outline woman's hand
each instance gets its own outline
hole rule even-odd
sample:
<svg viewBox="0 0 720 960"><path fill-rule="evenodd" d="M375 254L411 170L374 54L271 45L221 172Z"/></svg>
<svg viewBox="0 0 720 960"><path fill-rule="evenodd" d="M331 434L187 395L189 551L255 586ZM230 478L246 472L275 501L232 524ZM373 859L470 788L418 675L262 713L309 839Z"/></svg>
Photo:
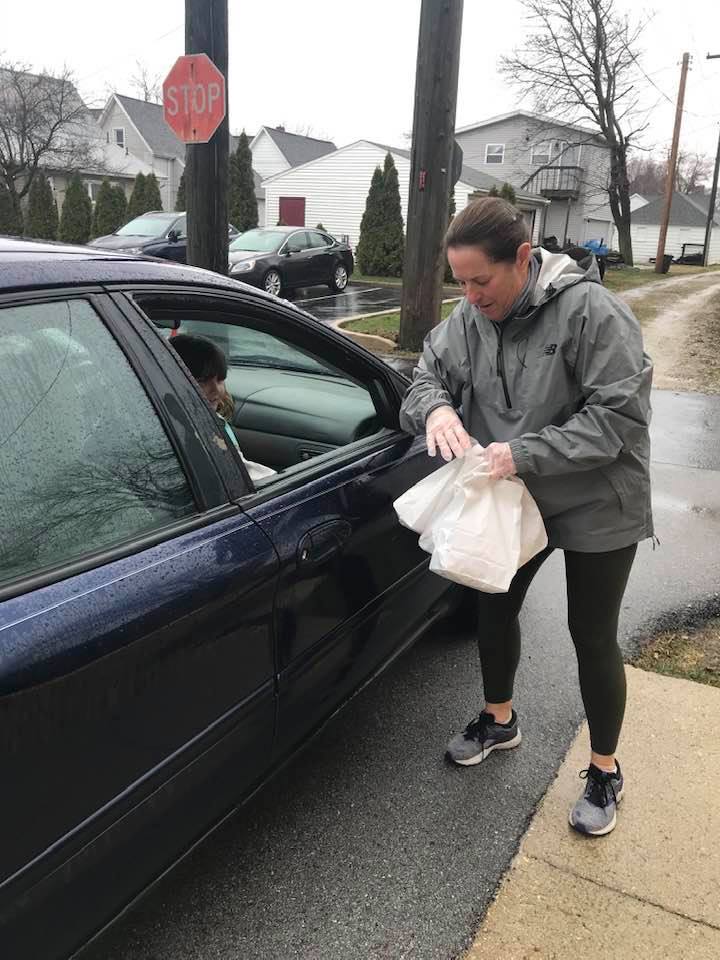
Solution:
<svg viewBox="0 0 720 960"><path fill-rule="evenodd" d="M492 443L483 450L482 458L486 463L491 479L497 480L515 475L517 471L512 455L511 449L509 443Z"/></svg>
<svg viewBox="0 0 720 960"><path fill-rule="evenodd" d="M428 454L434 457L438 447L444 460L451 461L454 456L460 458L472 445L471 439L454 409L448 405L437 408L430 413L426 421L426 438Z"/></svg>

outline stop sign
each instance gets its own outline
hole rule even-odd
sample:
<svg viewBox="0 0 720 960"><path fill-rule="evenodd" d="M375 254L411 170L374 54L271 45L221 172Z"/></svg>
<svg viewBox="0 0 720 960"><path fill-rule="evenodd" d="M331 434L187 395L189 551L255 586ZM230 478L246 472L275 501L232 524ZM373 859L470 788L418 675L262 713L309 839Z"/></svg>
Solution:
<svg viewBox="0 0 720 960"><path fill-rule="evenodd" d="M206 54L179 56L163 84L163 102L165 119L178 138L187 143L205 143L210 140L225 116L226 110L225 77Z"/></svg>

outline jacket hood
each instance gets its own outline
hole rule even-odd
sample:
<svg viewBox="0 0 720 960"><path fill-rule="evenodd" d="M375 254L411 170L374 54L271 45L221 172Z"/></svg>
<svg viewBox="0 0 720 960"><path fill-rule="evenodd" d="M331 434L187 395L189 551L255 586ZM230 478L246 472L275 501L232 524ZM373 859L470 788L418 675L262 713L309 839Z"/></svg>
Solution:
<svg viewBox="0 0 720 960"><path fill-rule="evenodd" d="M534 252L535 257L539 260L540 268L532 301L535 306L545 302L557 293L583 280L601 283L601 278L596 259L592 253L588 250L588 256L580 261L576 261L566 254L560 253L552 253L542 248L537 248Z"/></svg>

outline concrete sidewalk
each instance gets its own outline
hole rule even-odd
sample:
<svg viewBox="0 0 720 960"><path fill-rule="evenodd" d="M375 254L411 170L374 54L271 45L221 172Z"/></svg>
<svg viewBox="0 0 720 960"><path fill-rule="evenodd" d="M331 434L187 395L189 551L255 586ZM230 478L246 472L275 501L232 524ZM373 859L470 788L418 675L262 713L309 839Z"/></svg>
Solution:
<svg viewBox="0 0 720 960"><path fill-rule="evenodd" d="M628 707L618 754L627 786L619 808L617 829L606 838L584 838L568 826L568 811L584 786L577 773L587 766L589 746L587 724L582 728L534 818L510 870L502 882L466 960L572 960L594 955L610 960L719 960L720 948L720 689L649 673L628 666Z"/></svg>

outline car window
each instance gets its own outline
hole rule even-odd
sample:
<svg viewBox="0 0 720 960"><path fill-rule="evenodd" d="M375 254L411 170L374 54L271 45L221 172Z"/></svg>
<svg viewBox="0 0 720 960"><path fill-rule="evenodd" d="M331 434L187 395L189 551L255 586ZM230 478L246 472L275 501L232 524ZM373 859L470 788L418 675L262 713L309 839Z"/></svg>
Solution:
<svg viewBox="0 0 720 960"><path fill-rule="evenodd" d="M186 217L187 216L183 215L172 225L172 229L176 231L179 239L187 239L187 222Z"/></svg>
<svg viewBox="0 0 720 960"><path fill-rule="evenodd" d="M311 248L325 247L329 245L328 239L323 235L314 231L310 231L308 235Z"/></svg>
<svg viewBox="0 0 720 960"><path fill-rule="evenodd" d="M354 442L372 438L388 424L389 418L372 373L365 379L356 358L347 358L342 350L303 324L296 329L288 313L279 313L274 323L265 304L256 318L245 304L233 304L229 298L214 300L206 295L199 297L193 310L192 295L164 295L159 293L135 294L138 304L166 335L171 342L179 333L209 339L222 351L227 361L227 374L224 386L228 396L221 412L231 425L245 459L277 471L267 482L272 483L317 457L327 455L327 470L333 469L333 453Z"/></svg>
<svg viewBox="0 0 720 960"><path fill-rule="evenodd" d="M91 553L146 534L197 511L186 477L155 411L126 358L89 302L76 299L0 309L0 489L0 583L78 560Z"/></svg>
<svg viewBox="0 0 720 960"><path fill-rule="evenodd" d="M229 367L251 367L282 370L329 376L338 376L339 372L310 353L266 332L257 330L252 327L206 321L183 320L175 332L203 336L213 341L223 352L226 357Z"/></svg>
<svg viewBox="0 0 720 960"><path fill-rule="evenodd" d="M285 249L292 252L301 252L309 248L308 234L304 231L298 231L298 232L291 234L288 238Z"/></svg>
<svg viewBox="0 0 720 960"><path fill-rule="evenodd" d="M116 231L118 236L128 236L157 237L164 236L174 221L172 216L165 215L153 216L143 215L132 220Z"/></svg>
<svg viewBox="0 0 720 960"><path fill-rule="evenodd" d="M284 241L287 235L283 232L261 229L254 229L242 233L231 242L230 246L230 250L235 251L239 250L253 252L272 252L277 250Z"/></svg>

